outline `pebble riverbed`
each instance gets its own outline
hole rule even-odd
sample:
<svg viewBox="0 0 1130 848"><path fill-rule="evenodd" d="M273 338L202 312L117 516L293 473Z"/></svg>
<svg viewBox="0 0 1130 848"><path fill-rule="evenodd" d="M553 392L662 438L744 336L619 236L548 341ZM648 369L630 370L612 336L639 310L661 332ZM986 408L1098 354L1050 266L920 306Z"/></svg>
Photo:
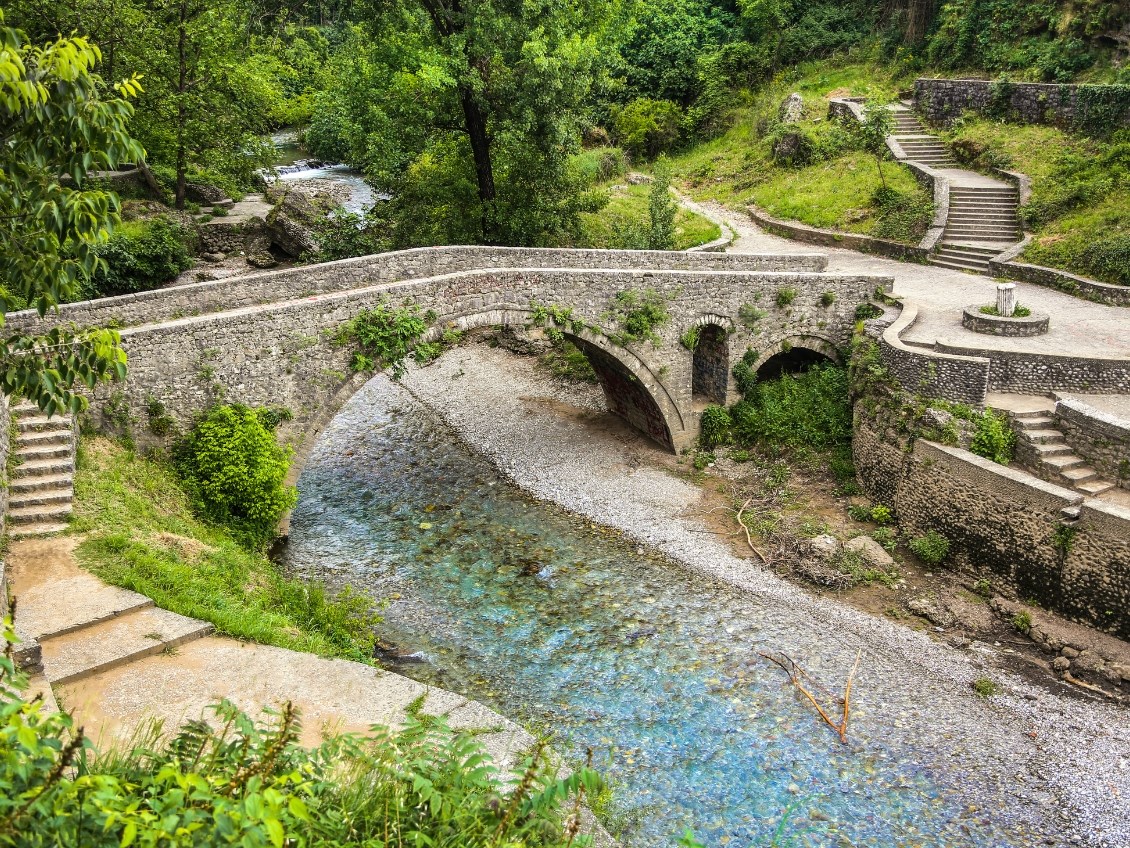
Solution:
<svg viewBox="0 0 1130 848"><path fill-rule="evenodd" d="M607 422L598 389L561 385L511 353L475 346L458 348L427 368L411 370L400 387L379 376L355 396L326 432L300 480L302 497L292 520L288 563L302 573L398 596L386 612L388 636L428 661L397 670L462 692L552 735L555 745L578 756L588 746L614 784L611 827L630 846L667 844L683 825L692 825L708 845L765 844L786 809L792 844L818 846L1130 845L1130 730L1124 710L1058 697L994 670L1006 693L987 701L972 694L969 683L984 674L985 654L952 650L904 627L808 594L730 553L693 514L699 490L649 463L655 448ZM856 685L850 746L841 745L756 651L786 649L835 690L858 649L865 657ZM595 524L618 529L628 541L607 538Z"/></svg>

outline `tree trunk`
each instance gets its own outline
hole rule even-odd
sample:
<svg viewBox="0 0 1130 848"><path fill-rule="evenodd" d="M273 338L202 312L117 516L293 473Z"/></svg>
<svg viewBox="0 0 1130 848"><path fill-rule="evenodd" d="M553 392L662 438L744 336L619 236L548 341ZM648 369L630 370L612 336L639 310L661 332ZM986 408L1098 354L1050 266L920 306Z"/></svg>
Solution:
<svg viewBox="0 0 1130 848"><path fill-rule="evenodd" d="M187 68L186 43L187 39L186 24L188 11L187 0L180 2L180 17L178 31L178 96L176 138L176 172L175 207L179 210L185 209L187 156L186 119L186 109L185 96L187 89Z"/></svg>
<svg viewBox="0 0 1130 848"><path fill-rule="evenodd" d="M496 190L494 181L489 134L487 128L486 118L471 89L466 86L460 86L460 98L473 156L479 198L482 208L481 214L482 236L487 243L493 243L497 235L496 204Z"/></svg>

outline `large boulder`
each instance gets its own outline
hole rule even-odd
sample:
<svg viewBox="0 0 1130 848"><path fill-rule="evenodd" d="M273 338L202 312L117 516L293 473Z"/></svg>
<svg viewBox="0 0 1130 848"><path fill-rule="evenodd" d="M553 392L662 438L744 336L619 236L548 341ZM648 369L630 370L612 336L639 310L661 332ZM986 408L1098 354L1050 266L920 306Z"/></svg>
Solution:
<svg viewBox="0 0 1130 848"><path fill-rule="evenodd" d="M187 200L204 205L210 205L222 202L228 199L225 192L217 187L209 184L201 183L187 182L185 189L185 196Z"/></svg>
<svg viewBox="0 0 1130 848"><path fill-rule="evenodd" d="M290 191L285 194L266 219L266 230L273 244L290 256L296 258L310 254L316 254L321 251L313 229L323 215L306 195L300 192Z"/></svg>

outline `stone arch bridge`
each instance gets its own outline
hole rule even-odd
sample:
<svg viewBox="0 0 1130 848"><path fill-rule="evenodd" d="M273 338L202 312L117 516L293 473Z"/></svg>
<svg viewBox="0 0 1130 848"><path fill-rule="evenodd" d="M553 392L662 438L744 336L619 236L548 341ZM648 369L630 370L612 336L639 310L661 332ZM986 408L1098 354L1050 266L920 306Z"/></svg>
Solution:
<svg viewBox="0 0 1130 848"><path fill-rule="evenodd" d="M567 308L575 320L559 327L588 357L600 379L610 409L672 451L693 445L704 405L736 400L730 370L748 349L758 352L759 363L789 351L810 351L838 361L850 341L858 305L892 286L891 278L825 273L826 257L813 254L784 255L450 247L404 251L193 284L69 305L42 320L27 312L8 316L14 329L35 331L61 322L119 328L129 359L126 382L99 386L91 411L106 426L131 420L134 437L143 445L159 439L148 427L150 412L160 407L182 427L217 400L286 407L294 417L280 426L280 436L297 447L296 476L320 431L369 376L349 373L352 349L334 341L340 328L360 311L381 304L414 304L436 316L423 340L437 339L445 330L497 325L529 325L539 304ZM620 344L612 339L620 329L612 312L617 293L648 290L664 297L671 318L657 329L658 340ZM693 353L683 341L697 338Z"/></svg>

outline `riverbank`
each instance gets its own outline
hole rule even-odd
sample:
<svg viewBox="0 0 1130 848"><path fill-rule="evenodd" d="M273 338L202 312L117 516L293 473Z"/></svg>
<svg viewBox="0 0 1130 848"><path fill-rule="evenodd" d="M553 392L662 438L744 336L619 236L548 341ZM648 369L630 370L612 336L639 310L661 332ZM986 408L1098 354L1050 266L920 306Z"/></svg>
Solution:
<svg viewBox="0 0 1130 848"><path fill-rule="evenodd" d="M888 684L916 692L924 678L959 698L978 699L970 685L990 670L1003 692L991 699L989 710L973 709L930 719L935 732L983 742L986 760L1012 761L1018 783L1045 785L1057 800L1040 809L1052 844L1061 844L1051 827L1063 834L1062 844L1125 845L1130 838L1125 799L1130 796L1130 734L1123 711L1111 706L1057 695L998 668L1001 649L978 643L961 651L931 641L926 635L807 592L761 569L754 558L740 559L701 514L710 508L701 488L685 478L688 468L603 412L599 388L577 384L563 385L538 371L533 362L481 346L458 348L427 369L413 369L405 379L405 386L452 425L465 440L526 491L619 530L635 540L650 545L693 571L724 580L766 604L785 605L817 622L839 644L858 645L865 653L864 667L886 665Z"/></svg>

